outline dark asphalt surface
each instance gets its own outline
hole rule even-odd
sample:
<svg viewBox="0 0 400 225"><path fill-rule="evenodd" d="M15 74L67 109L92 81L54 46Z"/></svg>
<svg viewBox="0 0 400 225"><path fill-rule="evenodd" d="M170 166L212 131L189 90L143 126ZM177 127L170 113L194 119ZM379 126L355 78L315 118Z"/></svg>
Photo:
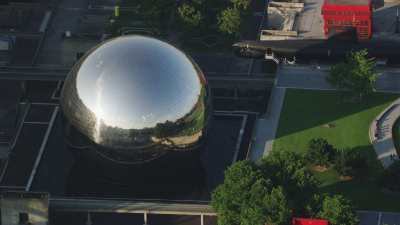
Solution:
<svg viewBox="0 0 400 225"><path fill-rule="evenodd" d="M400 224L400 213L385 212L367 211L360 211L358 213L360 220L360 224L358 225L396 225Z"/></svg>
<svg viewBox="0 0 400 225"><path fill-rule="evenodd" d="M38 168L37 173L33 181L31 191L45 191L49 192L53 196L64 196L66 192L67 180L71 168L73 164L74 160L72 153L66 147L64 143L63 128L61 118L61 114L56 118L54 126L48 140L48 142Z"/></svg>
<svg viewBox="0 0 400 225"><path fill-rule="evenodd" d="M45 133L47 126L45 125L31 125L25 124L21 131L21 133L16 145L10 155L7 168L6 168L4 176L1 182L1 186L25 186L29 179L34 163Z"/></svg>
<svg viewBox="0 0 400 225"><path fill-rule="evenodd" d="M17 37L16 40L11 63L12 66L31 66L35 56L35 53L39 47L40 37L34 38L29 38Z"/></svg>
<svg viewBox="0 0 400 225"><path fill-rule="evenodd" d="M192 56L195 62L199 65L202 70L207 76L211 76L215 73L223 74L228 73L244 74L248 73L249 67L251 63L251 59L247 59L236 57L232 55L227 55L205 54L198 54Z"/></svg>
<svg viewBox="0 0 400 225"><path fill-rule="evenodd" d="M28 114L25 119L25 122L49 122L54 109L54 106L44 105L34 105L30 110Z"/></svg>
<svg viewBox="0 0 400 225"><path fill-rule="evenodd" d="M41 145L43 141L46 130L48 126L47 124L34 124L24 123L14 149L11 151L8 162L1 184L3 186L25 186L27 183L35 162ZM46 102L51 102L51 94L53 93L56 83L52 82L26 82L27 94L23 100ZM49 122L55 106L31 105L24 122Z"/></svg>
<svg viewBox="0 0 400 225"><path fill-rule="evenodd" d="M26 83L26 87L27 93L26 98L31 102L59 102L50 98L52 97L52 96L57 86L57 82L51 81L27 81Z"/></svg>

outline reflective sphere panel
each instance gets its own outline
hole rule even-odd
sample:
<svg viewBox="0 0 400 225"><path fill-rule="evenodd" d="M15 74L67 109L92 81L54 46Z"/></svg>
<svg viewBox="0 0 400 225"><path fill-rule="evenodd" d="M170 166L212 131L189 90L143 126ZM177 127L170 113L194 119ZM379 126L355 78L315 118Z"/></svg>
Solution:
<svg viewBox="0 0 400 225"><path fill-rule="evenodd" d="M87 53L74 67L66 79L62 93L61 100L62 107L66 118L77 130L99 145L120 151L132 150L143 151L148 148L157 149L184 149L197 144L203 135L208 119L208 110L209 100L207 86L204 76L196 64L185 54L171 45L157 39L134 35L121 37L104 42Z"/></svg>

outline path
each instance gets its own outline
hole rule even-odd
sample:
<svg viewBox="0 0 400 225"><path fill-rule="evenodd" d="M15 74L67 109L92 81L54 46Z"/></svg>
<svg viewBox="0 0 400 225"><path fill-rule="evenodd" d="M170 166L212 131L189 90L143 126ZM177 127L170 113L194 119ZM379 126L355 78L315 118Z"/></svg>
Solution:
<svg viewBox="0 0 400 225"><path fill-rule="evenodd" d="M369 134L371 143L372 143L378 158L381 162L384 168L389 167L394 161L398 159L397 151L396 151L392 135L393 126L396 121L400 116L400 98L395 101L379 115L376 118L371 124Z"/></svg>
<svg viewBox="0 0 400 225"><path fill-rule="evenodd" d="M277 129L279 124L280 113L283 105L285 93L286 89L274 87L272 90L270 100L268 107L268 111L258 119L256 123L254 139L252 144L250 158L253 162L259 159L268 154L272 150L273 142L275 138Z"/></svg>
<svg viewBox="0 0 400 225"><path fill-rule="evenodd" d="M365 211L359 210L361 211L357 211L360 221L359 225L381 225L385 224L390 225L399 225L400 223L400 213L394 212L387 212L369 211Z"/></svg>
<svg viewBox="0 0 400 225"><path fill-rule="evenodd" d="M292 66L288 65L281 65L279 69L277 86L280 87L303 89L328 90L334 90L335 88L330 85L326 80L327 74L328 76L329 67L323 65L319 70L314 66L304 66L296 65ZM376 90L379 92L383 92L400 93L400 69L391 68L389 69L378 69L378 76L376 84Z"/></svg>

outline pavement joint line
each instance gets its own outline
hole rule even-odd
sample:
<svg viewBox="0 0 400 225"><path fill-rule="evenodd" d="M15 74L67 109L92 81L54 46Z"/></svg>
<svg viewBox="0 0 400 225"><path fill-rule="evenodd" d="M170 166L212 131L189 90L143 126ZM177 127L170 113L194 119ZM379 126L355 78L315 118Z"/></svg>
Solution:
<svg viewBox="0 0 400 225"><path fill-rule="evenodd" d="M9 188L12 189L25 189L25 187L23 186L12 186L4 185L0 185L0 188L9 189Z"/></svg>
<svg viewBox="0 0 400 225"><path fill-rule="evenodd" d="M2 169L0 179L0 183L1 183L4 177L5 173L5 171L6 171L8 167L9 159L7 159L5 163L3 168Z"/></svg>
<svg viewBox="0 0 400 225"><path fill-rule="evenodd" d="M22 129L23 127L23 125L28 114L31 108L31 104L28 102L26 105L26 107L21 121L19 126L18 127L16 134L12 143L10 147L11 147L12 150L14 148L19 137ZM2 180L2 176L1 175L0 181Z"/></svg>
<svg viewBox="0 0 400 225"><path fill-rule="evenodd" d="M226 75L224 76L231 75L243 75L248 76L250 74L251 70L250 66L253 64L251 62L248 70L248 72L214 72L216 71L210 72L204 72L205 74L216 75L214 74ZM264 73L252 73L252 75L259 76L263 76L266 74Z"/></svg>
<svg viewBox="0 0 400 225"><path fill-rule="evenodd" d="M41 106L59 106L59 103L44 102L33 102L29 104L36 106L34 105Z"/></svg>
<svg viewBox="0 0 400 225"><path fill-rule="evenodd" d="M56 106L53 111L51 119L49 123L43 140L41 145L32 171L25 189L25 191L30 191L31 186L36 173L38 167L40 162L49 138L51 131L53 127L54 123L59 111L59 107L57 106Z"/></svg>
<svg viewBox="0 0 400 225"><path fill-rule="evenodd" d="M49 122L35 121L24 121L24 124L37 125L49 125Z"/></svg>
<svg viewBox="0 0 400 225"><path fill-rule="evenodd" d="M235 150L233 157L232 164L236 162L237 161L238 153L239 155L240 146L242 142L244 131L245 127L247 123L247 120L248 116L246 115L242 115L242 119L241 128L240 127L238 138L236 143Z"/></svg>
<svg viewBox="0 0 400 225"><path fill-rule="evenodd" d="M213 112L213 113L222 114L233 115L237 115L232 113L252 114L259 115L259 113L257 112L249 111L235 110L231 111L221 110L216 110L214 111Z"/></svg>
<svg viewBox="0 0 400 225"><path fill-rule="evenodd" d="M377 225L380 225L381 223L382 216L382 212L379 212Z"/></svg>
<svg viewBox="0 0 400 225"><path fill-rule="evenodd" d="M213 99L228 100L253 100L253 98L251 97L220 97L214 96Z"/></svg>
<svg viewBox="0 0 400 225"><path fill-rule="evenodd" d="M283 85L279 85L279 80L276 87L279 88L296 89L313 90L331 91L334 91L338 89L335 88L322 88L306 87L293 86Z"/></svg>
<svg viewBox="0 0 400 225"><path fill-rule="evenodd" d="M59 100L60 98L61 97L56 97L56 94L59 89L62 88L62 81L58 81L57 84L57 86L54 90L51 96L51 99L55 100Z"/></svg>
<svg viewBox="0 0 400 225"><path fill-rule="evenodd" d="M304 90L311 90L328 91L341 91L335 88L320 88L308 87L290 86L276 84L278 85L277 88L297 89ZM374 92L379 93L386 93L399 94L400 92L400 90L397 91L393 90L377 90Z"/></svg>
<svg viewBox="0 0 400 225"><path fill-rule="evenodd" d="M248 68L247 76L248 75L249 77L252 73L250 72L252 72L255 59L252 59Z"/></svg>

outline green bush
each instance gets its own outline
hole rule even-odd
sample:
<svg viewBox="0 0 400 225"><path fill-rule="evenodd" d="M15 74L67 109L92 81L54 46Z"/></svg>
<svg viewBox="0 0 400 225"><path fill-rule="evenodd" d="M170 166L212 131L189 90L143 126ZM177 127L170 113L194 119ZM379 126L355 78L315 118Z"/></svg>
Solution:
<svg viewBox="0 0 400 225"><path fill-rule="evenodd" d="M368 175L368 162L366 157L358 151L348 150L342 150L337 154L335 162L335 169L340 175L345 176L350 176L354 177L363 178Z"/></svg>
<svg viewBox="0 0 400 225"><path fill-rule="evenodd" d="M328 166L334 161L335 157L336 149L330 144L329 144L327 140L322 138L317 138L309 141L309 149L306 156L308 161L312 164L323 166Z"/></svg>
<svg viewBox="0 0 400 225"><path fill-rule="evenodd" d="M330 225L357 225L359 222L357 215L350 201L344 197L340 195L336 195L332 196L325 196L322 202L321 211L317 213L317 217L328 220Z"/></svg>
<svg viewBox="0 0 400 225"><path fill-rule="evenodd" d="M264 225L265 223L279 225L287 225L290 219L290 213L286 196L282 187L273 185L270 180L263 177L260 170L252 163L248 161L243 161L235 163L225 171L225 178L224 183L218 186L213 193L211 204L218 214L218 225L230 225L234 224L247 225Z"/></svg>
<svg viewBox="0 0 400 225"><path fill-rule="evenodd" d="M218 17L218 24L219 30L223 33L234 36L239 36L240 34L241 25L242 21L241 15L239 10L234 8L228 8L224 10L223 10Z"/></svg>
<svg viewBox="0 0 400 225"><path fill-rule="evenodd" d="M203 18L201 12L192 5L190 5L186 3L185 3L178 7L178 15L179 15L182 22L188 30L189 29L193 29L199 26L202 21Z"/></svg>
<svg viewBox="0 0 400 225"><path fill-rule="evenodd" d="M381 185L386 188L392 191L400 191L400 161L396 161L390 166L386 169L384 171L380 180Z"/></svg>
<svg viewBox="0 0 400 225"><path fill-rule="evenodd" d="M328 219L332 225L355 225L357 220L352 204L342 196L335 196L331 197L318 194L317 189L318 184L312 173L308 169L307 164L303 156L293 152L283 151L273 151L258 164L248 161L241 161L234 164L225 171L225 176L224 183L218 186L212 194L211 204L218 214L218 225L263 225L267 224L280 225L285 225L290 224L290 219L294 216L318 217ZM349 223L342 223L347 220Z"/></svg>

